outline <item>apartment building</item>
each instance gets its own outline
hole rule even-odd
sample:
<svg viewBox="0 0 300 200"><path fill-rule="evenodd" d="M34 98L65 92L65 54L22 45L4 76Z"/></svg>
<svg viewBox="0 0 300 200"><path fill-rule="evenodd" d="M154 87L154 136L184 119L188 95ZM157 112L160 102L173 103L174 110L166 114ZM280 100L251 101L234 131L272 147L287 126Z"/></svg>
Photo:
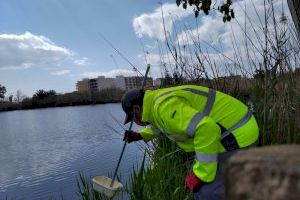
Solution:
<svg viewBox="0 0 300 200"><path fill-rule="evenodd" d="M116 87L116 83L115 78L107 78L103 76L98 76L97 79L97 89L100 90L106 89L109 88L114 88Z"/></svg>
<svg viewBox="0 0 300 200"><path fill-rule="evenodd" d="M125 77L121 75L120 76L116 76L115 80L115 84L117 88L119 88L123 90L126 90Z"/></svg>
<svg viewBox="0 0 300 200"><path fill-rule="evenodd" d="M288 4L294 23L297 30L299 42L300 40L300 0L288 0Z"/></svg>
<svg viewBox="0 0 300 200"><path fill-rule="evenodd" d="M82 80L77 82L76 84L76 88L78 92L82 93L86 93L90 91L90 86L89 79L84 79Z"/></svg>
<svg viewBox="0 0 300 200"><path fill-rule="evenodd" d="M126 91L137 88L141 88L143 81L143 77L137 77L134 76L130 77L124 77L125 81L125 89ZM153 86L153 79L151 78L147 78L145 88L152 88Z"/></svg>
<svg viewBox="0 0 300 200"><path fill-rule="evenodd" d="M93 93L97 92L98 90L98 86L97 79L89 79L90 92Z"/></svg>
<svg viewBox="0 0 300 200"><path fill-rule="evenodd" d="M139 77L133 76L130 77L118 76L115 78L107 78L103 76L99 76L99 77L92 79L84 79L80 81L78 81L76 85L77 91L82 93L85 92L91 92L91 93L105 89L114 88L118 88L127 91L133 89L142 87L143 77ZM153 79L151 78L147 78L146 84L145 88L153 88Z"/></svg>

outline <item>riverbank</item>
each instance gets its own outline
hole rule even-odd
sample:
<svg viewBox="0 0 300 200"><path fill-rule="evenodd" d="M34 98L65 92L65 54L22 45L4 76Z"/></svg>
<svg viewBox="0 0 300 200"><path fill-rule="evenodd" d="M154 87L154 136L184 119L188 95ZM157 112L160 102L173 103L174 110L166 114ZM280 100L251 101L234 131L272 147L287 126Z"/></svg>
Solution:
<svg viewBox="0 0 300 200"><path fill-rule="evenodd" d="M103 90L91 94L89 93L82 93L76 92L61 94L56 94L48 96L44 96L40 97L35 95L31 98L26 98L19 102L0 102L0 112L2 111L25 110L42 108L53 107L63 107L70 106L89 105L99 104L112 103L116 103L120 102L121 98L125 91L115 88Z"/></svg>

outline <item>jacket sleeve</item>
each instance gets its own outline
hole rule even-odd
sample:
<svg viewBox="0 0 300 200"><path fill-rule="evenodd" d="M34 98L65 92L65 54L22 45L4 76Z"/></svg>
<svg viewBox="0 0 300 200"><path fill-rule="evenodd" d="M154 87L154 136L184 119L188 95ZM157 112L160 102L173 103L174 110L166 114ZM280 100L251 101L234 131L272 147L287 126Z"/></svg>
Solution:
<svg viewBox="0 0 300 200"><path fill-rule="evenodd" d="M156 117L159 118L161 124L166 130L169 133L175 134L180 137L187 137L188 128L191 123L195 124L195 128L193 131L193 142L195 153L195 163L193 167L193 171L196 175L200 179L205 182L212 182L215 178L216 173L217 169L217 153L219 152L220 130L219 126L215 123L213 119L209 117L205 117L198 121L195 121L195 117L199 112L190 105L184 98L176 97L172 97L162 101L159 105L154 105L157 107L154 110Z"/></svg>
<svg viewBox="0 0 300 200"><path fill-rule="evenodd" d="M195 131L194 139L195 155L196 159L195 163L193 167L193 171L199 178L205 182L210 182L214 181L216 175L217 169L217 162L218 154L220 146L220 137L221 131L219 127L212 118L208 117L204 117L198 124Z"/></svg>
<svg viewBox="0 0 300 200"><path fill-rule="evenodd" d="M153 126L149 126L145 128L144 128L141 130L139 132L143 138L144 141L147 142L153 139L158 136L159 133L160 135L160 131L154 127Z"/></svg>

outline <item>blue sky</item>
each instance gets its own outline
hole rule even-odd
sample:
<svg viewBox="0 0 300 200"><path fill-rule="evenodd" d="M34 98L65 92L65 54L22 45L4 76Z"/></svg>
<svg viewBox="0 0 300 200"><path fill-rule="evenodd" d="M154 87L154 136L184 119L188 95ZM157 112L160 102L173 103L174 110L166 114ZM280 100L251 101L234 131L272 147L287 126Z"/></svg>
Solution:
<svg viewBox="0 0 300 200"><path fill-rule="evenodd" d="M130 66L122 61L100 36L101 33L116 46L137 65L141 65L141 62L137 60L137 56L141 51L141 46L132 26L132 22L134 17L144 12L151 10L159 4L154 1L142 1L138 0L132 1L100 0L89 0L85 1L79 0L21 0L0 0L0 34L9 34L22 35L28 32L32 35L39 37L41 35L48 38L57 46L65 48L72 52L73 56L72 61L68 60L58 65L56 62L45 66L31 66L26 69L16 69L9 67L0 71L0 84L5 85L9 93L14 93L19 89L29 96L38 89L54 89L60 92L75 91L75 82L83 77L79 74L90 71L94 72L98 71L107 72L117 68L110 55L113 55L117 63L120 68L130 70ZM81 61L82 65L74 63ZM44 65L43 62L39 63L36 65ZM62 59L66 58L62 55ZM17 68L20 66L13 66Z"/></svg>
<svg viewBox="0 0 300 200"><path fill-rule="evenodd" d="M7 95L14 94L20 89L25 95L30 96L38 89L53 89L59 92L70 92L75 90L76 81L86 77L95 77L99 75L114 76L118 74L134 74L130 65L123 60L100 36L101 33L110 41L141 71L146 67L143 50L150 52L147 56L147 62L153 64L152 74L155 78L160 76L160 70L158 66L158 44L164 42L164 35L162 27L160 6L159 1L143 0L130 0L124 1L105 0L0 0L0 84L7 87ZM214 12L209 16L200 15L197 22L199 26L197 30L198 37L211 45L223 44L222 51L227 51L230 55L230 25L224 24L219 12ZM175 25L188 23L193 30L196 23L191 9L185 10L178 8L173 0L166 0L162 2L166 19L165 23L168 33L172 34ZM244 2L249 4L250 0L241 0L235 2L237 10L237 17L241 17L239 9ZM178 33L177 41L181 41L184 31ZM264 1L256 0L251 0L259 5ZM282 0L276 0L279 8ZM209 50L208 53L215 53ZM114 58L117 64L113 62Z"/></svg>

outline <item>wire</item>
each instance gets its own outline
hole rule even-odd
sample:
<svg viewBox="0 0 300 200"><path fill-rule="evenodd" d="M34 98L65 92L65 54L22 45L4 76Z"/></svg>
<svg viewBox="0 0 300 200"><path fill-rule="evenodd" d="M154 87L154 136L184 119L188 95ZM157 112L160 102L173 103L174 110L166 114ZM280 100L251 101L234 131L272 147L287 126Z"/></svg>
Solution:
<svg viewBox="0 0 300 200"><path fill-rule="evenodd" d="M118 54L133 67L133 70L137 72L143 77L144 75L130 62L117 48L108 40L100 33L99 33L103 40L105 40Z"/></svg>

